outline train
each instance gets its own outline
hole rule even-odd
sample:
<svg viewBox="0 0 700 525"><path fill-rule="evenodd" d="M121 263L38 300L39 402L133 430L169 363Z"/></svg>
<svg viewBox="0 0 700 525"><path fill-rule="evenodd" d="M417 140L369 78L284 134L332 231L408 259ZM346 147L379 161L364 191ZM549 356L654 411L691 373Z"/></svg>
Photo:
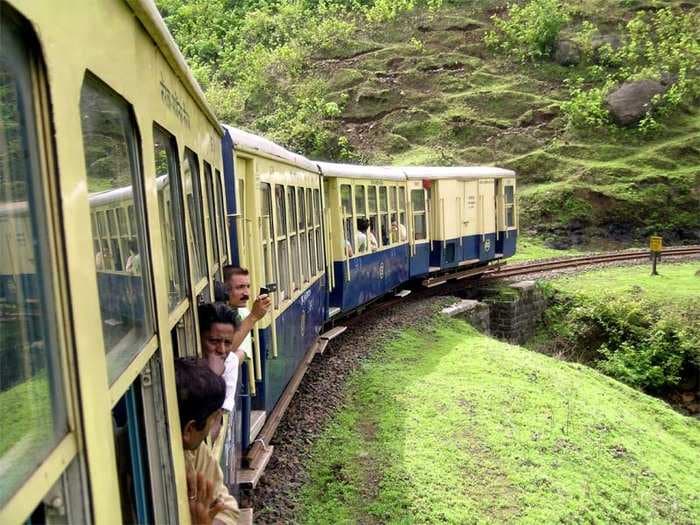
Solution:
<svg viewBox="0 0 700 525"><path fill-rule="evenodd" d="M220 122L210 107L153 3L147 0L74 0L68 10L40 1L0 0L0 429L0 523L189 523L189 509L174 376L174 358L200 355L197 305L215 300L215 287L228 263L249 268L253 290L273 287L271 311L253 329L253 357L245 363L236 409L241 428L239 444L224 431L213 445L224 465L242 460L240 478L225 478L232 491L239 484L254 485L273 451L271 438L309 362L343 329L343 318L388 295L404 297L414 284L432 286L506 259L516 252L518 233L516 173L492 166L370 166L335 163L306 158L264 138Z"/></svg>

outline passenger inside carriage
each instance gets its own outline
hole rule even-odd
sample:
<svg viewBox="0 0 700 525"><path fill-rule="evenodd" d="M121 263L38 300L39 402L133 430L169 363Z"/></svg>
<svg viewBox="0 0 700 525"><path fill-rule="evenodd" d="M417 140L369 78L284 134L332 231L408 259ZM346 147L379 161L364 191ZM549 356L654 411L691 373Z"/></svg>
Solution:
<svg viewBox="0 0 700 525"><path fill-rule="evenodd" d="M405 242L407 239L407 231L406 227L402 224L395 222L397 221L392 221L391 225L392 237L393 242Z"/></svg>
<svg viewBox="0 0 700 525"><path fill-rule="evenodd" d="M223 482L223 473L205 440L214 422L220 419L227 386L222 378L210 370L206 361L192 357L175 359L176 385L182 437L187 475L188 501L192 524L234 525L237 521L240 513L235 497L231 496Z"/></svg>
<svg viewBox="0 0 700 525"><path fill-rule="evenodd" d="M366 252L368 248L372 251L377 251L378 245L376 238L370 228L370 221L364 217L357 218L357 223L356 244L358 253Z"/></svg>

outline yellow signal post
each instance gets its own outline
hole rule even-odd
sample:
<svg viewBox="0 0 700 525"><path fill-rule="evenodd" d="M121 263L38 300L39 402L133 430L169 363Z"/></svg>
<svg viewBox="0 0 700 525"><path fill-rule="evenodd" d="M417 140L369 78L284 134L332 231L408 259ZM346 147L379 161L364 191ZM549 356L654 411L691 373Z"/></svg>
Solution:
<svg viewBox="0 0 700 525"><path fill-rule="evenodd" d="M652 271L651 275L659 275L657 271L657 261L659 257L663 247L662 242L662 237L658 236L650 236L650 249L652 256Z"/></svg>

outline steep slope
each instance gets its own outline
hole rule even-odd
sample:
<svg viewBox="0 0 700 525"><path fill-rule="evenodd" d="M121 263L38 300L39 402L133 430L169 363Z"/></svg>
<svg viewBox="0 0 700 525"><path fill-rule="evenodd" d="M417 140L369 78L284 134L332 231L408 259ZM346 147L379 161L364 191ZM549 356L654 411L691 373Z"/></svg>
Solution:
<svg viewBox="0 0 700 525"><path fill-rule="evenodd" d="M625 241L658 232L670 240L700 239L700 110L696 104L661 120L660 130L648 136L629 130L598 130L586 133L567 129L559 105L569 97L564 79L571 75L571 69L546 61L522 64L488 50L482 38L492 26L491 15L504 12L505 2L477 0L446 6L434 13L414 12L378 28L360 31L351 47L343 46L315 58L314 73L328 80L334 99L345 105L336 132L346 135L355 149L367 162L401 164L491 163L516 169L520 177L521 228L551 238L555 245L568 246L596 236ZM577 21L592 20L600 27L615 28L619 22L630 19L636 10L669 4L698 14L696 3L591 0L580 5Z"/></svg>

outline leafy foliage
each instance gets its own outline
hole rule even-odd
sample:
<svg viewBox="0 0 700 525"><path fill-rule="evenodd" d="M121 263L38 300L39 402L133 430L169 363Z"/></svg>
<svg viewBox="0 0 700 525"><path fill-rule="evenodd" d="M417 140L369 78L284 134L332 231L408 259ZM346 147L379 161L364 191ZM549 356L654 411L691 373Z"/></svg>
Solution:
<svg viewBox="0 0 700 525"><path fill-rule="evenodd" d="M514 3L509 5L507 18L500 18L494 14L492 19L496 29L486 35L486 43L496 49L512 55L521 60L536 59L549 56L553 49L559 33L565 23L569 20L569 16L561 2L557 0L530 0L527 4L521 5Z"/></svg>
<svg viewBox="0 0 700 525"><path fill-rule="evenodd" d="M618 295L589 296L581 294L568 294L559 292L550 286L545 286L551 305L546 314L547 331L552 337L552 345L570 357L592 361L595 367L606 374L633 387L652 393L656 393L679 383L683 372L690 367L700 365L700 338L697 333L697 326L688 325L687 318L660 307L659 303L637 297Z"/></svg>
<svg viewBox="0 0 700 525"><path fill-rule="evenodd" d="M652 106L656 115L667 113L700 95L700 35L697 18L690 12L684 13L668 7L654 12L640 11L623 28L623 44L615 51L609 44L600 48L596 57L591 47L584 44L583 49L591 62L597 61L587 67L584 74L571 81L571 99L561 107L574 127L599 127L609 123L603 103L605 95L617 85L623 82L644 79L656 79L671 85L666 92L656 97ZM638 125L639 130L649 131L658 127L651 111ZM590 40L591 24L583 28L583 41Z"/></svg>
<svg viewBox="0 0 700 525"><path fill-rule="evenodd" d="M312 156L341 159L353 156L348 141L335 133L334 120L342 110L340 103L330 101L326 84L313 75L312 58L349 41L359 22L380 23L394 18L401 12L423 4L433 8L442 4L440 0L245 0L158 0L159 9L194 72L215 112L222 120L263 133L291 148Z"/></svg>

